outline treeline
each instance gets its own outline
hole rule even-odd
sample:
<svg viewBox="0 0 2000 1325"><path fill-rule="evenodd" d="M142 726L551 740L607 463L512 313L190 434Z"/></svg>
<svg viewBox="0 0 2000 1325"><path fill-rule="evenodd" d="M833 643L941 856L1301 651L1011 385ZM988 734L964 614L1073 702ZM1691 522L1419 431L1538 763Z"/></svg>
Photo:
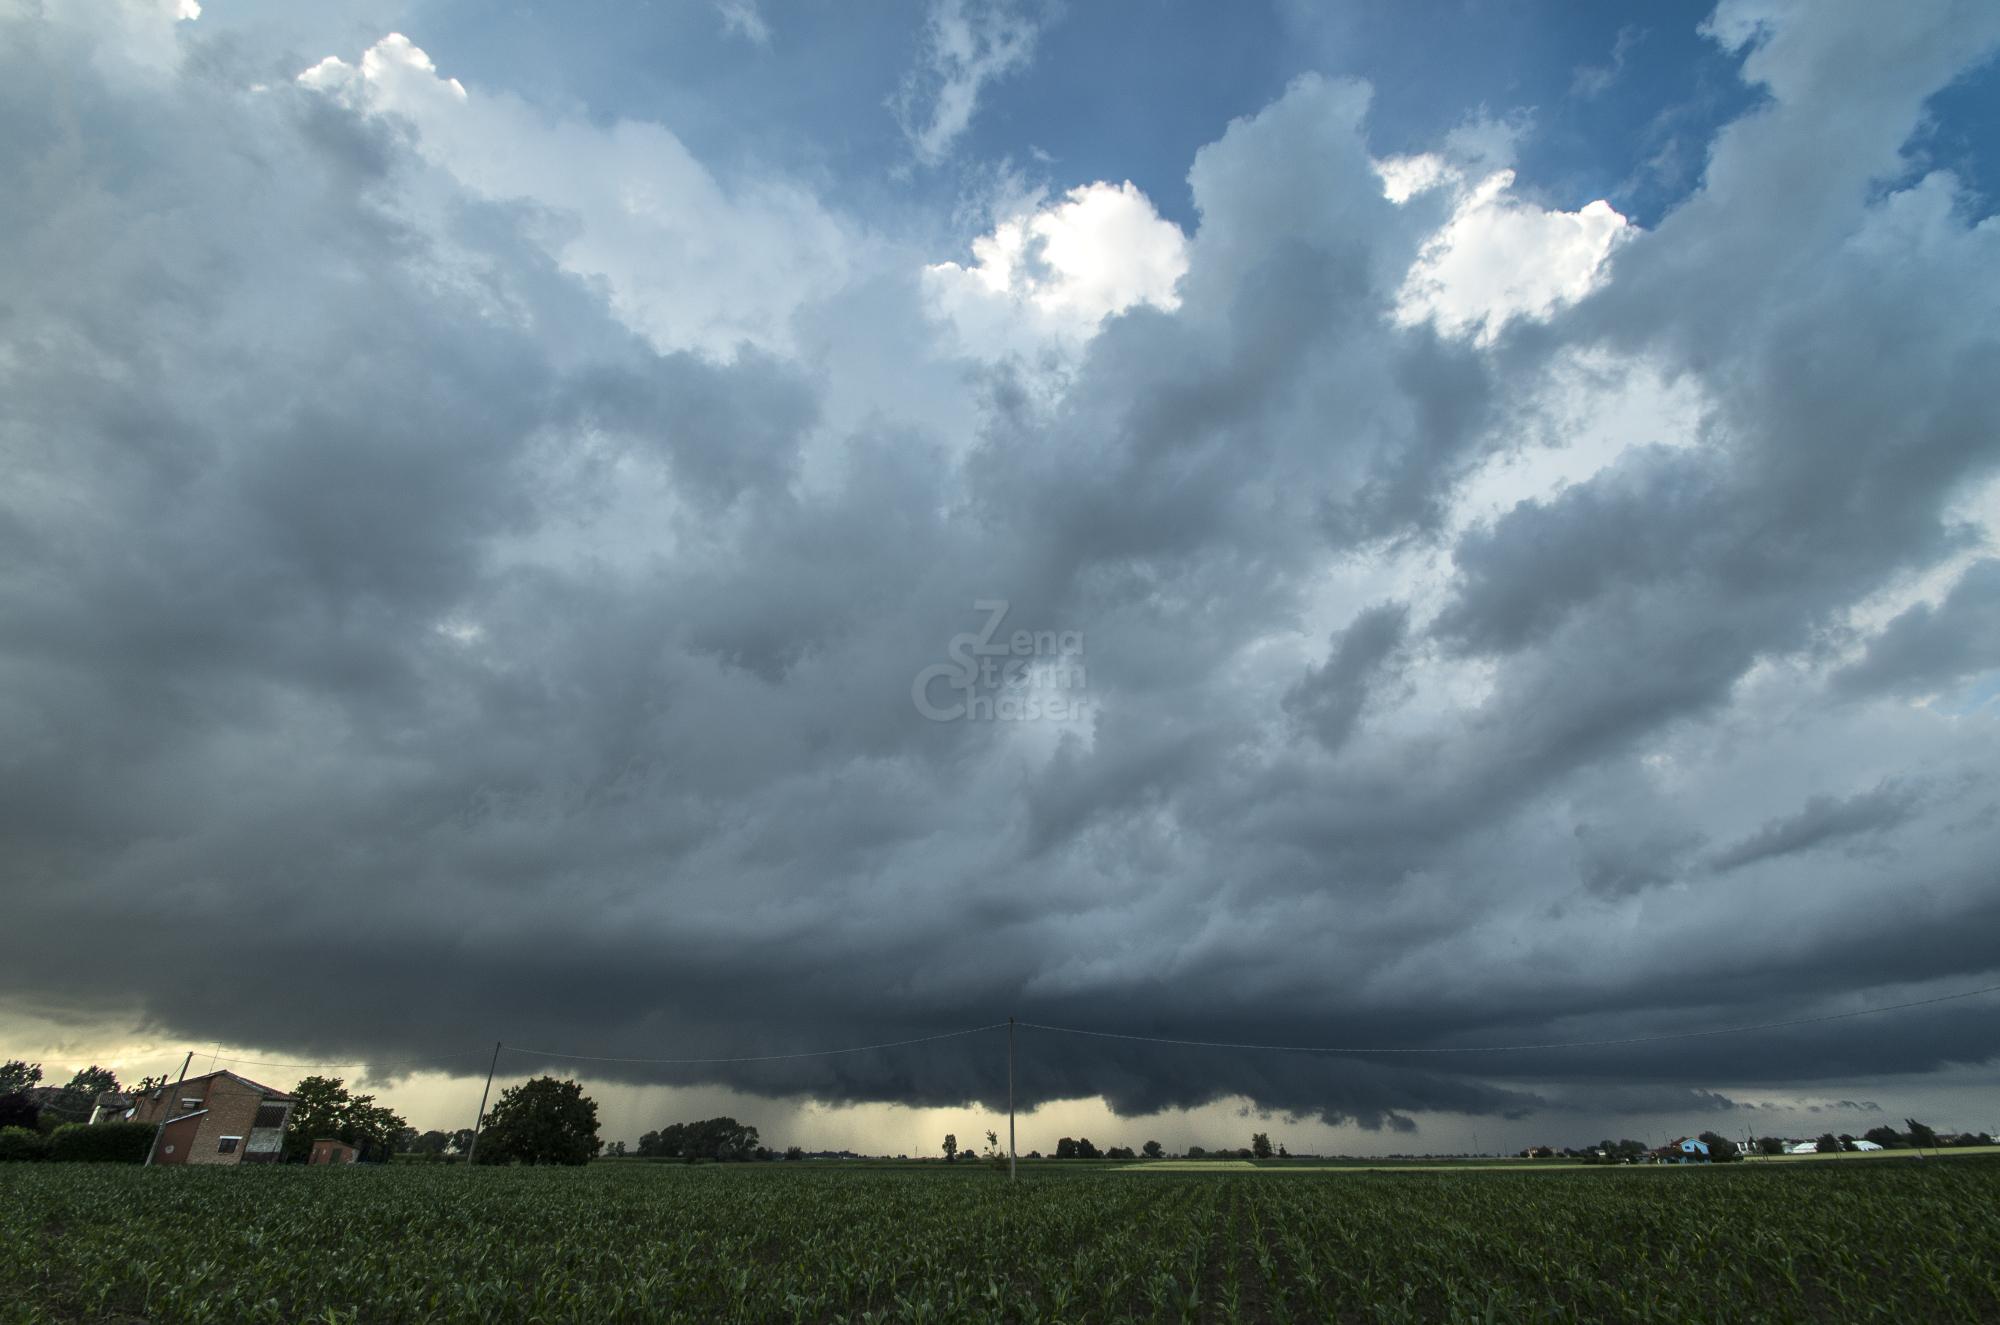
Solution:
<svg viewBox="0 0 2000 1325"><path fill-rule="evenodd" d="M1156 1140L1148 1140L1135 1152L1131 1147L1115 1146L1101 1151L1087 1138L1062 1137L1052 1158L1061 1160L1072 1159L1102 1159L1111 1160L1160 1159L1165 1157L1164 1148ZM1210 1150L1198 1145L1190 1145L1183 1156L1188 1159L1263 1159L1291 1157L1283 1144L1274 1146L1267 1133L1253 1133L1250 1146L1240 1148ZM1031 1152L1029 1158L1042 1158L1039 1152Z"/></svg>
<svg viewBox="0 0 2000 1325"><path fill-rule="evenodd" d="M1813 1144L1818 1153L1852 1152L1867 1148L1862 1142L1887 1150L1908 1149L1933 1149L1994 1144L1993 1138L1984 1132L1940 1135L1935 1129L1915 1119L1906 1119L1903 1132L1887 1126L1874 1127L1861 1135L1824 1133ZM1616 1141L1602 1140L1595 1147L1557 1149L1545 1146L1530 1147L1518 1152L1521 1158L1547 1159L1556 1158L1591 1164L1639 1163L1672 1147L1655 1150L1644 1143L1627 1138ZM1796 1143L1774 1136L1762 1136L1746 1147L1713 1131L1704 1131L1696 1137L1707 1146L1709 1162L1731 1162L1745 1158L1750 1152L1772 1157L1788 1153Z"/></svg>
<svg viewBox="0 0 2000 1325"><path fill-rule="evenodd" d="M762 1144L757 1127L725 1116L693 1122L672 1124L639 1137L635 1154L642 1158L678 1159L687 1162L705 1161L726 1162L766 1161L775 1158L773 1152Z"/></svg>
<svg viewBox="0 0 2000 1325"><path fill-rule="evenodd" d="M101 1092L122 1090L113 1070L93 1065L79 1071L63 1086L44 1086L41 1064L16 1059L0 1064L0 1162L97 1162L142 1163L150 1149L155 1129L150 1125L120 1122L86 1126ZM148 1077L135 1088L149 1090L165 1083L165 1079Z"/></svg>
<svg viewBox="0 0 2000 1325"><path fill-rule="evenodd" d="M1887 1150L1910 1149L1937 1149L1995 1144L1993 1136L1984 1132L1970 1132L1942 1135L1933 1128L1915 1119L1906 1119L1903 1132L1887 1126L1871 1128L1859 1137L1849 1134L1822 1133L1815 1141L1816 1153L1854 1152L1860 1149L1859 1142L1868 1142ZM1788 1145L1782 1139L1763 1136L1757 1143L1760 1152L1767 1155L1784 1153Z"/></svg>
<svg viewBox="0 0 2000 1325"><path fill-rule="evenodd" d="M156 1133L153 1125L123 1122L105 1123L94 1126L72 1122L62 1123L47 1133L17 1125L0 1129L0 1162L20 1162L27 1161L143 1163Z"/></svg>

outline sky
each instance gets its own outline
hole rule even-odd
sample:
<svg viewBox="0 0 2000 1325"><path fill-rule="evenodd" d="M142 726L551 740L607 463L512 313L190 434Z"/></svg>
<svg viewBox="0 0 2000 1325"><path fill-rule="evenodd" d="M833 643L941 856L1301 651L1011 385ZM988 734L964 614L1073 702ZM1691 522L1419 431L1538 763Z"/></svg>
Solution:
<svg viewBox="0 0 2000 1325"><path fill-rule="evenodd" d="M283 1087L313 1069L365 1084L423 1128L467 1125L497 1041L501 1085L550 1070L588 1083L611 1138L728 1111L782 1144L913 1154L1004 1127L1010 1016L1023 1152L1083 1134L1100 1144L1243 1145L1254 1127L1302 1152L1445 1152L1695 1132L1807 1134L1901 1122L2000 1130L1997 994L2000 928L2000 76L2000 10L1986 3L1374 4L593 2L0 0L0 968L0 1056L141 1074L226 1066Z"/></svg>

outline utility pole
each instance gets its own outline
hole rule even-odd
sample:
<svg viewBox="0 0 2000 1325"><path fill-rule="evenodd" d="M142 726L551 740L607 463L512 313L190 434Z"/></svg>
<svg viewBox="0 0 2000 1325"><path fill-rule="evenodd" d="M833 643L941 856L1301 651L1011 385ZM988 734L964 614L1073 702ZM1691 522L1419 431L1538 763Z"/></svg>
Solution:
<svg viewBox="0 0 2000 1325"><path fill-rule="evenodd" d="M472 1142L468 1149L467 1156L468 1169L475 1163L478 1140L494 1073L497 1068L497 1059L502 1047L501 1042L496 1041L478 1112L475 1117Z"/></svg>
<svg viewBox="0 0 2000 1325"><path fill-rule="evenodd" d="M1009 1114L1009 1183L1017 1182L1016 1171L1016 1159L1014 1087L1014 1032L1015 1018L1010 1015L1008 1019L1008 1092Z"/></svg>
<svg viewBox="0 0 2000 1325"><path fill-rule="evenodd" d="M156 1155L171 1106L178 1102L178 1093L185 1080L186 1072L192 1057L192 1049L186 1053L182 1067L174 1089L175 1093L171 1100L163 1100L160 1116L152 1146L145 1161L145 1166L152 1166Z"/></svg>

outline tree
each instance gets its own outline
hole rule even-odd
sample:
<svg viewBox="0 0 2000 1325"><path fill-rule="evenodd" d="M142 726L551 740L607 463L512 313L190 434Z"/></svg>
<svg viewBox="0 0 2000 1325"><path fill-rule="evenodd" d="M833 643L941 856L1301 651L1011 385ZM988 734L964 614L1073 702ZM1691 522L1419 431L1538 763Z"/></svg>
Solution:
<svg viewBox="0 0 2000 1325"><path fill-rule="evenodd" d="M786 1148L784 1159L789 1162L796 1162L803 1161L805 1157L802 1147L798 1145L791 1145Z"/></svg>
<svg viewBox="0 0 2000 1325"><path fill-rule="evenodd" d="M1840 1153L1843 1149L1843 1145L1837 1137L1830 1133L1820 1135L1816 1142L1815 1147L1816 1153Z"/></svg>
<svg viewBox="0 0 2000 1325"><path fill-rule="evenodd" d="M1869 1129L1862 1138L1888 1149L1902 1148L1905 1144L1905 1138L1892 1128L1884 1125Z"/></svg>
<svg viewBox="0 0 2000 1325"><path fill-rule="evenodd" d="M1698 1139L1707 1145L1711 1162L1731 1162L1741 1159L1741 1152L1734 1142L1719 1134L1711 1131L1706 1131L1698 1135Z"/></svg>
<svg viewBox="0 0 2000 1325"><path fill-rule="evenodd" d="M955 1134L947 1133L943 1142L943 1152L947 1162L955 1162L958 1149L958 1144Z"/></svg>
<svg viewBox="0 0 2000 1325"><path fill-rule="evenodd" d="M43 1076L41 1065L17 1059L0 1064L0 1094L17 1094L39 1084Z"/></svg>
<svg viewBox="0 0 2000 1325"><path fill-rule="evenodd" d="M1058 1142L1054 1157L1059 1160L1073 1159L1077 1157L1077 1144L1074 1138L1062 1137Z"/></svg>
<svg viewBox="0 0 2000 1325"><path fill-rule="evenodd" d="M1773 1136L1759 1137L1756 1144L1761 1154L1768 1156L1774 1156L1784 1153L1785 1145L1781 1139Z"/></svg>
<svg viewBox="0 0 2000 1325"><path fill-rule="evenodd" d="M96 1095L105 1092L116 1092L120 1090L119 1081L111 1069L93 1065L76 1073L63 1089L87 1095L94 1103Z"/></svg>
<svg viewBox="0 0 2000 1325"><path fill-rule="evenodd" d="M501 1163L583 1165L599 1152L597 1107L577 1082L545 1076L505 1089L493 1109L482 1122L478 1159L483 1163Z"/></svg>
<svg viewBox="0 0 2000 1325"><path fill-rule="evenodd" d="M293 1090L294 1105L287 1125L282 1154L291 1162L301 1162L309 1155L314 1139L333 1138L357 1147L363 1158L380 1160L390 1154L396 1135L407 1128L407 1122L387 1107L375 1104L373 1095L353 1095L345 1088L343 1079L312 1075L301 1080Z"/></svg>
<svg viewBox="0 0 2000 1325"><path fill-rule="evenodd" d="M1163 1148L1157 1140L1147 1140L1141 1148L1141 1152L1147 1159L1160 1159L1163 1154Z"/></svg>
<svg viewBox="0 0 2000 1325"><path fill-rule="evenodd" d="M1267 1134L1262 1132L1253 1133L1251 1152L1256 1159L1269 1159L1273 1153L1272 1144Z"/></svg>
<svg viewBox="0 0 2000 1325"><path fill-rule="evenodd" d="M1102 1153L1086 1138L1077 1138L1077 1158L1089 1160L1103 1158Z"/></svg>
<svg viewBox="0 0 2000 1325"><path fill-rule="evenodd" d="M1907 1133L1910 1144L1920 1149L1937 1148L1939 1144L1935 1131L1930 1127L1912 1118L1906 1118Z"/></svg>
<svg viewBox="0 0 2000 1325"><path fill-rule="evenodd" d="M33 1099L23 1092L0 1094L0 1128L18 1128L30 1130L36 1129L40 1114L40 1109Z"/></svg>
<svg viewBox="0 0 2000 1325"><path fill-rule="evenodd" d="M1202 1147L1198 1145L1190 1145L1185 1152L1188 1159L1198 1159L1203 1158L1207 1155L1207 1151Z"/></svg>
<svg viewBox="0 0 2000 1325"><path fill-rule="evenodd" d="M757 1128L725 1116L697 1122L673 1124L660 1130L646 1133L639 1139L637 1154L643 1157L676 1158L692 1163L698 1160L731 1161L749 1160L755 1156L761 1144Z"/></svg>
<svg viewBox="0 0 2000 1325"><path fill-rule="evenodd" d="M1114 1146L1105 1151L1105 1158L1113 1160L1131 1160L1137 1158L1135 1153L1130 1147Z"/></svg>

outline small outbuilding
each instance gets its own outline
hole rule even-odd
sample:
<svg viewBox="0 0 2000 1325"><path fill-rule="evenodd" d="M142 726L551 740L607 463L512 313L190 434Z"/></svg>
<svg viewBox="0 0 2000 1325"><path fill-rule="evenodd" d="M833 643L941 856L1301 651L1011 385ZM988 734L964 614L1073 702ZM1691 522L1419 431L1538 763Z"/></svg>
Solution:
<svg viewBox="0 0 2000 1325"><path fill-rule="evenodd" d="M336 1138L318 1138L313 1141L308 1160L308 1165L337 1165L355 1163L359 1155L355 1147Z"/></svg>

